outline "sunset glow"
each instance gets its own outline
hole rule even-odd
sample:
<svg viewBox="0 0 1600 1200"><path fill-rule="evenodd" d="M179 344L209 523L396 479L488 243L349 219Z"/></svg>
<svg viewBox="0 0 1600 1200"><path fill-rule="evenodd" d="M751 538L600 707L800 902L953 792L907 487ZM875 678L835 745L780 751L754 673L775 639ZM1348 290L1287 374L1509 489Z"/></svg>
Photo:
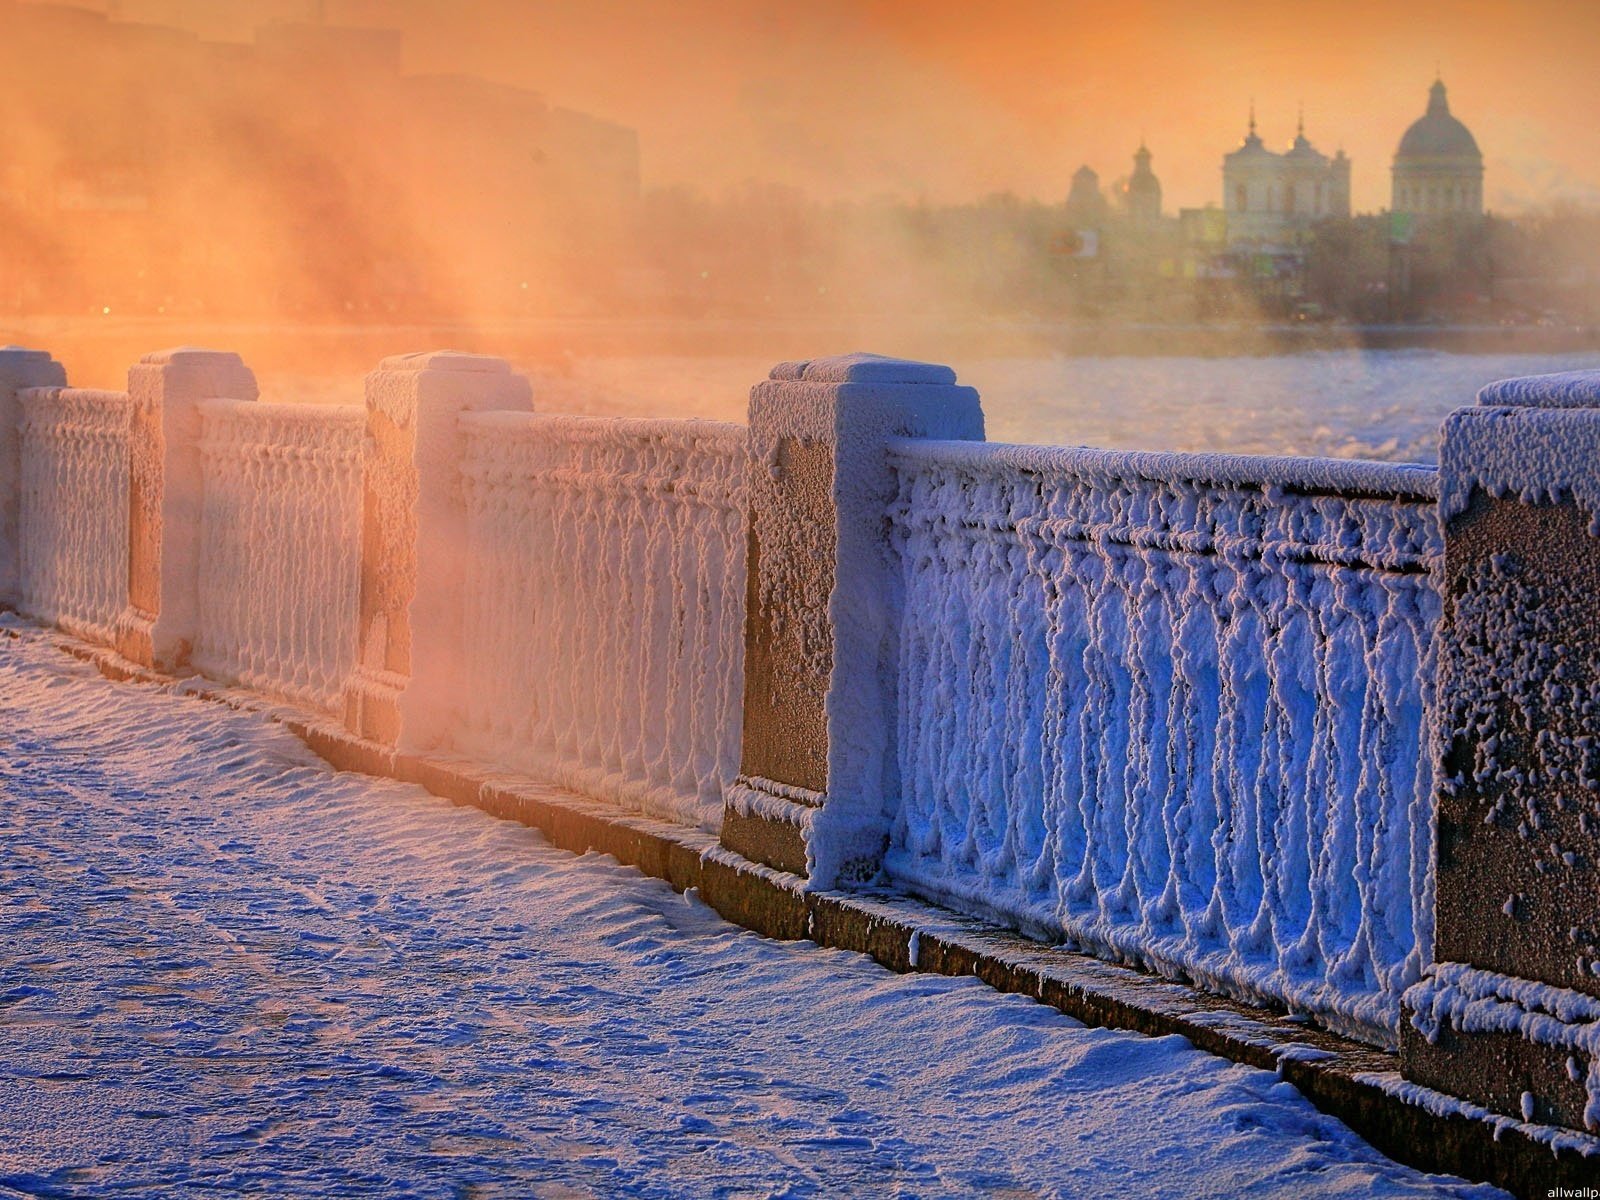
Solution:
<svg viewBox="0 0 1600 1200"><path fill-rule="evenodd" d="M213 1196L1092 1197L1423 1200L1600 1195L1600 673L1600 0L0 0L0 1194Z"/></svg>
<svg viewBox="0 0 1600 1200"><path fill-rule="evenodd" d="M711 189L753 178L793 183L824 196L889 192L951 201L1007 190L1042 199L1064 197L1073 169L1087 161L1109 181L1124 173L1143 133L1174 207L1219 201L1218 159L1242 137L1252 97L1268 145L1287 146L1303 103L1309 137L1329 154L1342 145L1354 162L1354 206L1366 211L1386 204L1389 163L1404 125L1421 113L1436 67L1485 148L1490 209L1507 210L1600 194L1600 147L1588 133L1588 117L1600 104L1600 84L1589 52L1600 40L1600 8L1564 0L1289 3L1231 0L1205 4L1142 0L1114 5L1015 0L977 6L953 0L826 0L802 6L775 0L601 0L583 5L543 0L122 0L118 19L182 25L211 38L246 39L266 21L308 19L320 10L331 23L403 28L408 70L471 73L540 90L554 103L581 108L638 129L646 185L688 184Z"/></svg>

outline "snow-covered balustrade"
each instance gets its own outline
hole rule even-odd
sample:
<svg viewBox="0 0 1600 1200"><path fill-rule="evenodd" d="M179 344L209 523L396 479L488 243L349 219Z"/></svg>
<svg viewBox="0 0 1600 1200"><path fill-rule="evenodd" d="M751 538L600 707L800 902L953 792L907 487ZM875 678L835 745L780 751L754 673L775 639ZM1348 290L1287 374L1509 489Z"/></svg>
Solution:
<svg viewBox="0 0 1600 1200"><path fill-rule="evenodd" d="M118 627L117 650L125 659L164 671L187 671L198 636L201 525L205 503L200 451L201 431L200 405L212 400L254 401L259 394L254 374L236 353L181 347L145 355L129 370L128 387L132 408L128 566L129 606Z"/></svg>
<svg viewBox="0 0 1600 1200"><path fill-rule="evenodd" d="M213 400L200 404L203 494L198 585L198 620L192 662L198 670L215 678L306 703L331 712L342 709L344 684L354 664L361 547L362 466L365 414L361 407Z"/></svg>
<svg viewBox="0 0 1600 1200"><path fill-rule="evenodd" d="M17 608L94 642L110 645L116 640L117 625L128 603L129 565L129 496L131 405L127 393L56 387L20 391Z"/></svg>
<svg viewBox="0 0 1600 1200"><path fill-rule="evenodd" d="M745 595L746 432L740 426L692 420L605 419L512 412L475 412L460 418L466 441L462 461L467 519L465 731L456 744L469 754L520 768L654 814L716 829L722 814L722 789L738 769Z"/></svg>
<svg viewBox="0 0 1600 1200"><path fill-rule="evenodd" d="M66 386L65 369L47 353L13 346L0 347L0 606L16 607L18 601L19 510L21 465L20 446L21 392L34 387Z"/></svg>
<svg viewBox="0 0 1600 1200"><path fill-rule="evenodd" d="M1136 453L906 440L890 443L899 490L889 512L903 608L898 644L900 793L885 864L892 877L922 894L1236 995L1278 1002L1370 1040L1392 1044L1398 1036L1401 992L1418 978L1430 951L1433 793L1430 689L1440 611L1438 481L1432 468L1360 462Z"/></svg>

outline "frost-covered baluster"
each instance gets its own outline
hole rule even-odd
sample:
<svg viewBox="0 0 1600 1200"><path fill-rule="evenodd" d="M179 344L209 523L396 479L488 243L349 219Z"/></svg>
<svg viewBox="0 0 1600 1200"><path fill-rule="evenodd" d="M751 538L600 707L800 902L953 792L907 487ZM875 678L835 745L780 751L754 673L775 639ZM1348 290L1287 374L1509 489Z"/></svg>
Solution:
<svg viewBox="0 0 1600 1200"><path fill-rule="evenodd" d="M465 437L458 424L463 411L531 410L530 383L499 358L438 351L387 358L366 380L368 432L359 623L359 663L346 692L346 725L359 735L412 751L446 747L462 705L461 682L465 649L462 589L469 553L461 463Z"/></svg>
<svg viewBox="0 0 1600 1200"><path fill-rule="evenodd" d="M129 396L132 406L129 530L129 602L117 629L117 648L124 658L168 671L186 662L197 638L199 572L204 488L200 447L202 402L215 399L254 401L259 396L255 377L236 353L180 348L147 355L129 371Z"/></svg>
<svg viewBox="0 0 1600 1200"><path fill-rule="evenodd" d="M1440 639L1436 737L1442 758L1437 799L1435 967L1406 994L1401 1058L1407 1078L1521 1119L1600 1131L1600 371L1506 381L1483 390L1477 408L1458 410L1445 423L1441 454L1441 505L1445 531L1445 610Z"/></svg>
<svg viewBox="0 0 1600 1200"><path fill-rule="evenodd" d="M18 392L28 388L66 386L64 368L46 352L13 347L0 348L0 607L13 607L19 602L23 582L19 576L19 511L22 470L20 455L21 438L19 424L22 414Z"/></svg>
<svg viewBox="0 0 1600 1200"><path fill-rule="evenodd" d="M781 364L752 390L750 412L751 471L742 774L726 791L722 844L754 860L810 877L815 886L828 887L876 873L895 796L895 655L898 585L889 552L887 512L897 487L886 455L886 440L899 436L981 441L984 425L976 391L957 385L951 368L866 355Z"/></svg>

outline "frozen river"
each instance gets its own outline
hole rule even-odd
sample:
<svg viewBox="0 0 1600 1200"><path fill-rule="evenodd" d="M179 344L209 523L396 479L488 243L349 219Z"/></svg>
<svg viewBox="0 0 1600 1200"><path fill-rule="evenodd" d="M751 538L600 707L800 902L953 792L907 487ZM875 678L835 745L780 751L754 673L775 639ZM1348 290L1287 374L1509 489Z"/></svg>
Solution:
<svg viewBox="0 0 1600 1200"><path fill-rule="evenodd" d="M1306 455L1435 462L1439 424L1452 409L1472 404L1478 387L1509 376L1600 367L1600 353L1470 355L1414 350L1334 350L1275 356L1195 357L951 358L963 382L977 386L983 398L990 440L1122 448ZM758 358L575 359L562 373L532 367L537 405L548 410L640 415L691 415L743 421L748 387L772 365Z"/></svg>
<svg viewBox="0 0 1600 1200"><path fill-rule="evenodd" d="M99 678L28 630L0 632L0 1196L787 1196L1492 1197L1501 1193L1416 1173L1388 1161L1272 1075L1204 1055L1184 1042L1085 1028L1053 1010L966 979L894 975L858 955L766 940L725 924L704 906L605 858L556 852L535 833L396 783L331 773L289 734L256 716Z"/></svg>
<svg viewBox="0 0 1600 1200"><path fill-rule="evenodd" d="M1434 461L1439 421L1489 382L1510 376L1600 367L1600 350L1464 353L1435 348L1385 349L1336 348L1276 354L1212 353L1239 344L1240 331L1144 330L1138 344L1154 350L1206 348L1204 354L1083 354L1097 345L1091 333L1078 330L1074 355L1053 352L1045 329L1025 336L1014 325L950 324L908 335L891 322L864 321L858 328L724 327L716 322L558 321L496 327L201 325L178 321L113 324L43 318L0 330L0 339L53 350L78 386L121 388L130 362L163 345L192 344L239 350L258 375L264 400L361 403L363 375L387 355L446 346L505 357L532 378L536 406L545 411L744 420L749 390L778 360L868 350L947 362L982 393L991 441ZM1511 344L1491 330L1477 339L1479 347ZM1108 347L1128 333L1105 330ZM1523 330L1517 344L1532 346L1534 333Z"/></svg>

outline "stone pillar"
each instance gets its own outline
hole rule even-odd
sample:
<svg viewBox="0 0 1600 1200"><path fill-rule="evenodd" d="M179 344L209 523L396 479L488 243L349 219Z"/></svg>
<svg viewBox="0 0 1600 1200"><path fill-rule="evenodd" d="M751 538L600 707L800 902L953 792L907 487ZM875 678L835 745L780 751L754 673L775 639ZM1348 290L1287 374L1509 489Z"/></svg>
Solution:
<svg viewBox="0 0 1600 1200"><path fill-rule="evenodd" d="M200 448L200 403L214 399L255 401L259 395L255 376L236 353L180 347L147 355L130 369L128 390L132 408L129 528L129 605L118 625L117 652L133 662L169 672L185 666L193 645L198 622L198 575L203 494Z"/></svg>
<svg viewBox="0 0 1600 1200"><path fill-rule="evenodd" d="M1440 751L1434 968L1405 995L1401 1062L1407 1079L1524 1120L1600 1131L1600 372L1512 380L1483 389L1476 408L1459 410L1445 422L1441 453L1441 510L1446 535L1435 729Z"/></svg>
<svg viewBox="0 0 1600 1200"><path fill-rule="evenodd" d="M878 869L888 829L888 807L897 793L895 663L898 586L887 542L886 512L896 484L885 453L887 438L983 439L980 397L948 367L862 355L781 364L752 391L749 414L751 465L742 774L726 791L722 844L756 862L804 876L821 888L871 877Z"/></svg>
<svg viewBox="0 0 1600 1200"><path fill-rule="evenodd" d="M465 411L532 409L530 384L499 358L440 351L387 358L366 380L367 451L359 612L359 662L346 692L346 727L362 737L407 750L447 749L460 697L459 673L464 630L460 590L464 576L466 519L459 468L464 442L457 418Z"/></svg>
<svg viewBox="0 0 1600 1200"><path fill-rule="evenodd" d="M19 562L19 525L21 470L19 421L21 417L19 391L34 387L66 386L64 368L46 352L7 346L0 349L0 607L14 607L20 596Z"/></svg>

